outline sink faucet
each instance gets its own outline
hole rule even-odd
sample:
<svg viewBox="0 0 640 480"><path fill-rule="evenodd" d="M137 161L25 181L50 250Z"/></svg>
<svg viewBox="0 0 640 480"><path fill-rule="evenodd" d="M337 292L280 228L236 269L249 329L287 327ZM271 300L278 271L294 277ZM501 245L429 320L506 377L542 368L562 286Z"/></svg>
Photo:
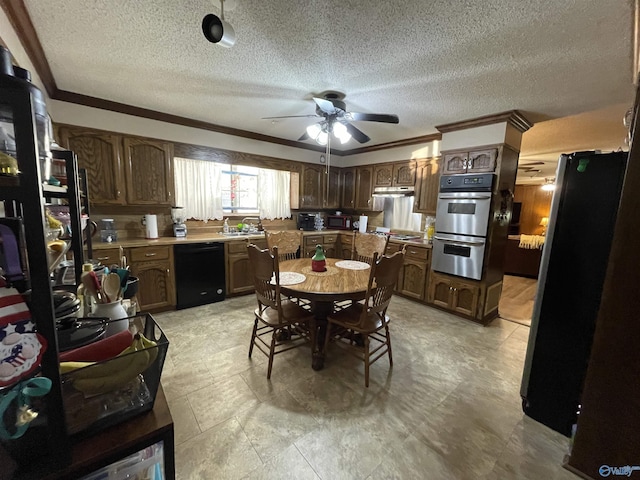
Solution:
<svg viewBox="0 0 640 480"><path fill-rule="evenodd" d="M264 230L262 228L261 218L259 217L244 217L241 221L241 222L243 225L247 225L247 222L250 221L257 221L257 227L259 231L260 231Z"/></svg>

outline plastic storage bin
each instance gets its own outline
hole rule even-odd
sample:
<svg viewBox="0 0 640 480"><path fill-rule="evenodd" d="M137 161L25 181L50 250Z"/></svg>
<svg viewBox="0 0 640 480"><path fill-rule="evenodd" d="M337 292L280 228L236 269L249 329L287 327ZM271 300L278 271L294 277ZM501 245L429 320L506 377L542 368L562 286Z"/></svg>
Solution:
<svg viewBox="0 0 640 480"><path fill-rule="evenodd" d="M62 374L62 388L67 427L70 434L78 435L91 434L110 426L127 420L153 408L169 343L166 337L151 315L146 312L129 318L129 330L134 334L141 333L149 340L156 342L156 346L135 351Z"/></svg>
<svg viewBox="0 0 640 480"><path fill-rule="evenodd" d="M89 475L81 478L81 480L129 480L133 479L150 480L164 480L164 456L163 441L157 443L125 458L98 470Z"/></svg>

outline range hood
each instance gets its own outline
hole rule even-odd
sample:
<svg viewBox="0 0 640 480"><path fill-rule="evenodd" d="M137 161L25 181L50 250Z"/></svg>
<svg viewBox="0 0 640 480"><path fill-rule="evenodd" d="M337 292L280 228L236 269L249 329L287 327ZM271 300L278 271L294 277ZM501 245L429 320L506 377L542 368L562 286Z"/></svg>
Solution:
<svg viewBox="0 0 640 480"><path fill-rule="evenodd" d="M396 187L375 187L373 193L373 197L400 197L411 196L415 195L415 187L411 186L398 186Z"/></svg>

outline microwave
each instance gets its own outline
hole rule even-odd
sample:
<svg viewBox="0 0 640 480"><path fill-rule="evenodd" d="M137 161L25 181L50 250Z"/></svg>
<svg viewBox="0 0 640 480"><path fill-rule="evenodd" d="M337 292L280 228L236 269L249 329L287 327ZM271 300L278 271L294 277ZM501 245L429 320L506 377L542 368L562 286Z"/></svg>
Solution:
<svg viewBox="0 0 640 480"><path fill-rule="evenodd" d="M342 230L346 230L351 229L351 216L339 215L327 215L326 225L325 225L327 229L331 230L335 229Z"/></svg>

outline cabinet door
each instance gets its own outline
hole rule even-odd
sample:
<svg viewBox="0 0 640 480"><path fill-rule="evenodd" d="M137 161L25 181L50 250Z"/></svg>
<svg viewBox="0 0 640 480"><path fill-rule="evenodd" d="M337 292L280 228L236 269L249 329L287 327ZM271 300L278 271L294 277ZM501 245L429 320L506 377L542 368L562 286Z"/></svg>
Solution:
<svg viewBox="0 0 640 480"><path fill-rule="evenodd" d="M353 240L353 234L341 234L339 239L338 248L340 249L339 254L336 258L341 258L346 260L351 259Z"/></svg>
<svg viewBox="0 0 640 480"><path fill-rule="evenodd" d="M59 131L59 139L61 146L73 151L77 155L78 167L86 169L90 202L95 205L120 205L125 204L125 185L122 164L122 138L115 135L102 134L89 130L61 127Z"/></svg>
<svg viewBox="0 0 640 480"><path fill-rule="evenodd" d="M478 303L480 290L478 286L456 282L453 287L453 293L451 305L451 309L462 314L471 316L475 315Z"/></svg>
<svg viewBox="0 0 640 480"><path fill-rule="evenodd" d="M429 215L435 215L436 211L439 187L439 180L440 176L438 170L438 160L430 160L419 165L417 173L417 178L414 205L414 212Z"/></svg>
<svg viewBox="0 0 640 480"><path fill-rule="evenodd" d="M156 142L134 138L125 138L124 142L126 174L127 180L127 202L131 205L172 205L174 201L173 149L172 144L165 142Z"/></svg>
<svg viewBox="0 0 640 480"><path fill-rule="evenodd" d="M443 308L450 309L451 301L453 290L450 280L447 278L442 277L432 272L428 288L428 302Z"/></svg>
<svg viewBox="0 0 640 480"><path fill-rule="evenodd" d="M424 299L425 288L427 272L427 267L426 263L405 258L402 273L401 287L400 292L404 295L420 300Z"/></svg>
<svg viewBox="0 0 640 480"><path fill-rule="evenodd" d="M393 186L393 164L385 164L383 165L376 165L374 168L374 187L378 187Z"/></svg>
<svg viewBox="0 0 640 480"><path fill-rule="evenodd" d="M254 290L253 278L252 278L248 255L245 253L238 254L230 254L227 256L228 294L233 294L251 292Z"/></svg>
<svg viewBox="0 0 640 480"><path fill-rule="evenodd" d="M305 164L302 168L300 187L300 204L301 208L322 208L324 167L309 164Z"/></svg>
<svg viewBox="0 0 640 480"><path fill-rule="evenodd" d="M341 208L354 208L355 204L356 176L354 167L341 170L342 187Z"/></svg>
<svg viewBox="0 0 640 480"><path fill-rule="evenodd" d="M393 165L393 184L396 186L414 186L416 181L416 166L415 162L411 161L412 162L406 162L398 163Z"/></svg>
<svg viewBox="0 0 640 480"><path fill-rule="evenodd" d="M443 155L442 164L443 162L442 173L443 175L449 174L466 173L467 167L468 156L467 152L459 152L455 153L447 153Z"/></svg>
<svg viewBox="0 0 640 480"><path fill-rule="evenodd" d="M494 172L496 165L497 153L497 149L487 149L489 150L473 151L469 153L467 165L467 172L471 173L486 172Z"/></svg>
<svg viewBox="0 0 640 480"><path fill-rule="evenodd" d="M356 172L356 201L355 208L362 210L371 210L372 196L371 198L372 190L373 169L370 165L366 167L357 167Z"/></svg>
<svg viewBox="0 0 640 480"><path fill-rule="evenodd" d="M139 278L139 289L137 295L140 310L146 310L163 308L175 306L175 285L172 268L172 262L166 260L162 261L142 262L131 262L131 274Z"/></svg>
<svg viewBox="0 0 640 480"><path fill-rule="evenodd" d="M340 208L340 172L338 168L331 168L328 175L323 174L324 178L329 182L329 186L328 191L325 183L323 186L323 191L325 198L325 208Z"/></svg>

